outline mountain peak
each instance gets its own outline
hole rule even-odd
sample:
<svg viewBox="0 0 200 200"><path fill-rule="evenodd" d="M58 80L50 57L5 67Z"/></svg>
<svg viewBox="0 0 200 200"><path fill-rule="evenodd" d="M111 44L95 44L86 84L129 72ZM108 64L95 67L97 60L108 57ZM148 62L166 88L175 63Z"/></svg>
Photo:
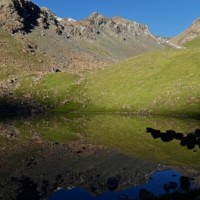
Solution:
<svg viewBox="0 0 200 200"><path fill-rule="evenodd" d="M197 18L197 19L193 21L192 25L195 25L200 23L200 18Z"/></svg>
<svg viewBox="0 0 200 200"><path fill-rule="evenodd" d="M13 34L19 32L23 34L31 32L36 26L40 26L45 29L48 29L50 25L54 26L56 31L60 33L62 31L57 31L57 29L62 29L62 28L55 16L47 7L40 8L31 1L29 0L1 0L0 3L0 26L4 28L7 31Z"/></svg>
<svg viewBox="0 0 200 200"><path fill-rule="evenodd" d="M96 12L94 12L86 19L91 20L96 20L101 18L105 18L106 17L101 14L95 11Z"/></svg>
<svg viewBox="0 0 200 200"><path fill-rule="evenodd" d="M190 27L188 28L183 32L177 36L171 39L171 42L175 44L181 45L185 45L184 44L191 41L200 35L200 18L196 18L198 19L194 20Z"/></svg>
<svg viewBox="0 0 200 200"><path fill-rule="evenodd" d="M119 16L116 16L111 19L116 23L125 23L130 22L130 21Z"/></svg>

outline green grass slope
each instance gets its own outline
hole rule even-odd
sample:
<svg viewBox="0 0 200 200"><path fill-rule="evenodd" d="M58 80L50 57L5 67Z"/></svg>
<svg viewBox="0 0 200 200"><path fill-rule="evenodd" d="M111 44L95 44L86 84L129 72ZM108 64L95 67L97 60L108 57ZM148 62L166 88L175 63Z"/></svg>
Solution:
<svg viewBox="0 0 200 200"><path fill-rule="evenodd" d="M189 48L200 48L200 36L197 37L191 41L186 43L185 46Z"/></svg>
<svg viewBox="0 0 200 200"><path fill-rule="evenodd" d="M0 30L0 81L1 81L13 78L20 78L24 76L25 75L32 73L37 73L46 70L48 70L48 58L38 52L36 52L34 56L26 52L25 51L25 47L22 41L23 40L17 39L1 29Z"/></svg>
<svg viewBox="0 0 200 200"><path fill-rule="evenodd" d="M115 112L129 112L137 114L183 115L190 116L199 116L200 112L200 49L193 48L179 50L171 49L166 49L158 52L153 52L131 58L117 65L96 71L88 72L84 75L85 77L80 82L80 77L64 73L48 73L43 75L40 80L36 81L33 76L25 78L15 92L19 96L31 96L31 98L55 108L59 111Z"/></svg>
<svg viewBox="0 0 200 200"><path fill-rule="evenodd" d="M23 52L23 45L13 37L6 33L0 30L1 45L0 46L0 71L0 79L6 86L7 80L17 77L18 83L11 89L14 89L13 94L21 99L28 99L36 101L43 105L61 111L78 111L101 112L129 112L137 114L147 114L178 115L199 116L200 110L200 51L199 47L200 39L198 38L188 43L186 49L166 49L148 53L131 58L113 66L98 70L85 72L83 76L74 75L62 72L60 73L48 72L48 58L37 52L34 56Z"/></svg>
<svg viewBox="0 0 200 200"><path fill-rule="evenodd" d="M185 49L179 50L168 49L158 52L153 52L135 57L127 60L111 68L88 74L86 83L84 88L87 94L89 104L88 105L87 110L94 111L120 111L139 113L145 114L149 113L171 115L199 115L200 111L200 50L196 49Z"/></svg>
<svg viewBox="0 0 200 200"><path fill-rule="evenodd" d="M18 98L15 94L15 90L20 86L24 87L23 83L27 76L35 77L35 81L36 80L49 70L50 63L48 57L40 52L37 47L31 46L33 44L26 37L22 36L13 36L6 32L0 28L0 112L6 114L12 114L30 111L33 107L37 107L38 103L34 105L34 99L30 99L27 103L27 95L25 93ZM31 90L31 87L28 88Z"/></svg>
<svg viewBox="0 0 200 200"><path fill-rule="evenodd" d="M69 111L80 108L79 107L79 103L80 104L76 98L76 87L78 86L77 82L80 78L77 76L66 73L47 73L42 75L42 76L38 78L37 76L31 75L24 77L20 85L15 91L15 95L19 97L23 97L26 99L34 99L37 103L38 101L41 105L45 105L51 108L55 108L59 106L62 107L62 104L65 110Z"/></svg>

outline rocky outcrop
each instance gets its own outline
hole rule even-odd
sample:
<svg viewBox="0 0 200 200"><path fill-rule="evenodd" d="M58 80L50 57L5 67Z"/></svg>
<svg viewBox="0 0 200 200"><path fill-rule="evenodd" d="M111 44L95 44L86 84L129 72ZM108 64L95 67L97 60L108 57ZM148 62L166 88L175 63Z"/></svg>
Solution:
<svg viewBox="0 0 200 200"><path fill-rule="evenodd" d="M33 27L37 25L37 19L39 18L41 11L39 7L34 4L30 1L26 0L3 0L1 1L0 2L0 25L6 30L11 33L21 32L22 33L29 32Z"/></svg>
<svg viewBox="0 0 200 200"><path fill-rule="evenodd" d="M64 29L59 23L54 15L46 8L40 8L29 0L1 0L0 3L0 26L4 28L7 31L13 34L15 33L19 33L19 32L23 34L31 32L36 26L40 26L45 29L47 29L51 26L54 26L55 31L59 34L62 34L62 29Z"/></svg>
<svg viewBox="0 0 200 200"><path fill-rule="evenodd" d="M186 43L191 41L200 35L200 18L196 20L195 20L190 27L183 32L179 35L171 39L170 41L175 44L180 45L184 45Z"/></svg>
<svg viewBox="0 0 200 200"><path fill-rule="evenodd" d="M105 36L110 35L120 37L126 37L126 36L135 38L143 36L147 36L152 38L152 35L149 30L147 25L140 24L133 21L131 21L124 19L120 17L115 17L111 19L104 16L96 12L93 12L89 17L84 20L80 21L68 21L68 19L60 21L65 26L65 30L69 38L70 37L80 37L95 40L102 37L107 37Z"/></svg>
<svg viewBox="0 0 200 200"><path fill-rule="evenodd" d="M37 21L38 21L39 25L44 29L49 29L51 25L53 27L57 34L61 35L63 30L64 30L64 27L60 24L58 19L57 18L48 8L44 7L42 7L41 10L40 16Z"/></svg>

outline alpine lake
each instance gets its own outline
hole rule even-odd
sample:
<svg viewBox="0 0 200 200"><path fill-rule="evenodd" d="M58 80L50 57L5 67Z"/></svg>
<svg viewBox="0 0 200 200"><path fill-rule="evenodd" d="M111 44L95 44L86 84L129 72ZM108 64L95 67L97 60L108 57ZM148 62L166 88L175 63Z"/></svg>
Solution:
<svg viewBox="0 0 200 200"><path fill-rule="evenodd" d="M197 185L200 186L200 145L198 142L198 129L200 129L199 119L183 118L175 118L159 116L141 116L125 114L77 113L72 114L50 112L52 113L41 114L33 116L8 116L1 119L0 126L0 154L1 158L0 167L0 199L45 199L54 191L59 188L81 187L97 195L107 190L107 180L111 177L117 177L119 181L118 190L133 186L145 183L153 172L168 169L174 169L186 176L192 177ZM189 136L196 134L195 144ZM165 137L167 133L169 137Z"/></svg>

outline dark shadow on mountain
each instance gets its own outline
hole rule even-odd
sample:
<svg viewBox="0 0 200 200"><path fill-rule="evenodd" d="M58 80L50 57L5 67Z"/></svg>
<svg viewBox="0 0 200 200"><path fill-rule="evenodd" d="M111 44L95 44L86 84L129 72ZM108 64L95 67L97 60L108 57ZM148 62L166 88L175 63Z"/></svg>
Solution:
<svg viewBox="0 0 200 200"><path fill-rule="evenodd" d="M196 129L194 132L188 133L185 137L183 133L180 133L173 130L167 130L166 132L162 132L159 130L147 127L146 130L146 132L151 134L154 139L160 138L163 142L169 142L175 139L180 141L180 145L189 149L194 149L196 145L200 147L200 129Z"/></svg>
<svg viewBox="0 0 200 200"><path fill-rule="evenodd" d="M37 21L40 16L41 12L41 9L31 1L23 1L17 2L19 1L14 1L14 6L17 12L22 19L23 21L24 26L24 30L26 33L30 33L33 28L38 25L38 21Z"/></svg>

